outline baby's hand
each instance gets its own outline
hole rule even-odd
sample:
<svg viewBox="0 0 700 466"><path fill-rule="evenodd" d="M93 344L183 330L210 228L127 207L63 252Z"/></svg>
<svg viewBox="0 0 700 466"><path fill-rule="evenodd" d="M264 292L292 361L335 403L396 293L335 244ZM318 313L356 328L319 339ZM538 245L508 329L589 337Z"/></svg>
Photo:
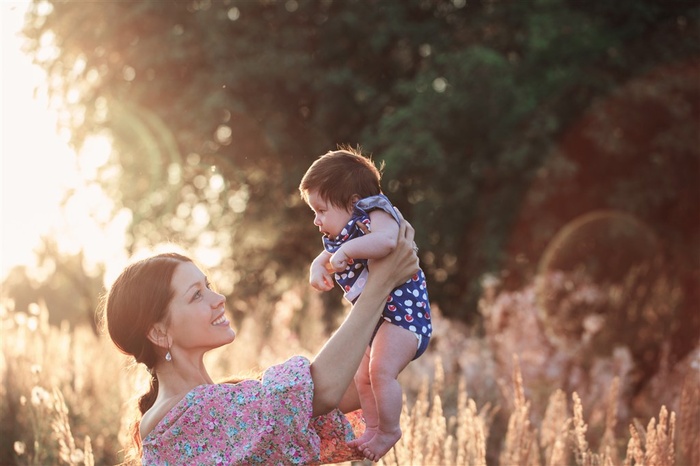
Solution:
<svg viewBox="0 0 700 466"><path fill-rule="evenodd" d="M318 291L328 291L332 289L334 285L332 274L331 276L332 270L327 270L331 267L329 262L321 263L319 261L315 261L310 268L310 276L309 281L311 286Z"/></svg>
<svg viewBox="0 0 700 466"><path fill-rule="evenodd" d="M353 264L353 259L349 257L345 254L341 248L337 251L331 256L330 261L331 267L334 272L341 272L345 270L347 266Z"/></svg>

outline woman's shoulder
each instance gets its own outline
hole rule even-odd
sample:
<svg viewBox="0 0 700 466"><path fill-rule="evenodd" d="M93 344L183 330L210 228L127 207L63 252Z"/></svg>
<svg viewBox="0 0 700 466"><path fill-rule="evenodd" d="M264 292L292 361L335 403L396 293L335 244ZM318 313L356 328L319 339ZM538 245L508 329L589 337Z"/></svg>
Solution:
<svg viewBox="0 0 700 466"><path fill-rule="evenodd" d="M140 434L142 439L147 437L170 411L186 396L186 393L182 393L162 400L156 400L152 407L147 410L143 415L139 426Z"/></svg>
<svg viewBox="0 0 700 466"><path fill-rule="evenodd" d="M307 358L300 356L294 356L283 363L268 368L262 375L261 380L247 379L234 383L224 383L200 385L189 391L158 400L154 404L143 416L140 425L141 438L144 439L163 422L165 426L176 422L181 415L187 416L186 412L190 410L211 409L219 410L234 409L253 403L258 404L265 403L265 395L299 391L311 400L313 387L310 374L310 362Z"/></svg>
<svg viewBox="0 0 700 466"><path fill-rule="evenodd" d="M230 400L232 393L245 390L249 385L245 382L254 382L251 380L244 380L237 383L203 384L186 391L161 399L157 399L153 406L143 415L140 424L141 439L144 439L162 423L168 425L176 421L182 414L191 409L204 406L220 405Z"/></svg>

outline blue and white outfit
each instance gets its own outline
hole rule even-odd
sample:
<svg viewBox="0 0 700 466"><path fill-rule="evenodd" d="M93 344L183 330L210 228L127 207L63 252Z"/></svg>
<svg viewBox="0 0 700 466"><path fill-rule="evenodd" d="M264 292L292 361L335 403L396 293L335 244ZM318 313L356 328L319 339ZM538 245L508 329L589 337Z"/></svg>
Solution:
<svg viewBox="0 0 700 466"><path fill-rule="evenodd" d="M417 351L414 359L418 358L427 348L432 332L429 300L425 276L421 268L415 275L403 284L395 288L388 297L382 316L377 326L381 324L383 320L411 331L418 339ZM399 223L399 219L393 206L387 197L382 194L361 199L355 204L351 218L338 236L334 239L324 236L323 241L325 250L333 254L347 241L366 234L358 225L358 222L364 224L370 232L371 228L369 213L377 208L386 211ZM335 279L344 291L344 297L353 304L361 293L366 283L368 272L367 259L353 258L353 263L348 265L343 272L335 273Z"/></svg>

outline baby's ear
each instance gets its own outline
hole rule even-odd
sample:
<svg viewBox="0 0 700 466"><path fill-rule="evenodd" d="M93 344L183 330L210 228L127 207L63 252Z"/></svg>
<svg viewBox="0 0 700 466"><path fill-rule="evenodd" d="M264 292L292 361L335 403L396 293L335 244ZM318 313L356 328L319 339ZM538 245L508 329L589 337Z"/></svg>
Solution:
<svg viewBox="0 0 700 466"><path fill-rule="evenodd" d="M165 327L162 323L157 323L152 326L147 335L148 338L152 343L165 349L169 349L171 345Z"/></svg>
<svg viewBox="0 0 700 466"><path fill-rule="evenodd" d="M357 195L359 194L355 194L350 198L351 208L354 208L355 204L360 200L361 200L361 196Z"/></svg>

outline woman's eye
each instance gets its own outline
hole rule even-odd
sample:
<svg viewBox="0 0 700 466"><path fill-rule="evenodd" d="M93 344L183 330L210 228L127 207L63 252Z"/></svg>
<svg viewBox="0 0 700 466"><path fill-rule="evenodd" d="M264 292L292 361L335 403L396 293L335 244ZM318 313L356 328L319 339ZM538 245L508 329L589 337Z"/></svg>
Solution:
<svg viewBox="0 0 700 466"><path fill-rule="evenodd" d="M194 299L198 299L202 296L201 291L197 290L199 291L196 291L193 297Z"/></svg>

